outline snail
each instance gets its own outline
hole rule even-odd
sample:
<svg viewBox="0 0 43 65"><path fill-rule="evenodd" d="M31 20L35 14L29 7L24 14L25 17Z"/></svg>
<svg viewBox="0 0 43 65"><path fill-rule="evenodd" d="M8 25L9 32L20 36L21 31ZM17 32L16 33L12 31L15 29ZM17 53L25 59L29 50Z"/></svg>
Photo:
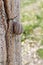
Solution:
<svg viewBox="0 0 43 65"><path fill-rule="evenodd" d="M23 32L23 28L21 23L19 22L13 22L13 33L17 34L15 35L19 35Z"/></svg>

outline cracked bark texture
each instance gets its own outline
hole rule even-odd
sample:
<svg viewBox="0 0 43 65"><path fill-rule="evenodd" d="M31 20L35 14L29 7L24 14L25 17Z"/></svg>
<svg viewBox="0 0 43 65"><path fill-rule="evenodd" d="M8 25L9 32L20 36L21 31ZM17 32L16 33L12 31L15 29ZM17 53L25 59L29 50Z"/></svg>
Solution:
<svg viewBox="0 0 43 65"><path fill-rule="evenodd" d="M8 52L8 65L22 65L21 56L21 46L20 35L17 35L13 34L12 30L12 26L13 22L11 19L9 22L9 28L7 32L7 42L8 48L7 46ZM14 0L14 13L15 15L13 16L18 16L14 19L15 23L16 21L19 22L20 20L20 14L19 10L20 12L19 8L20 10L19 4L20 6L20 1L18 0Z"/></svg>
<svg viewBox="0 0 43 65"><path fill-rule="evenodd" d="M14 12L14 8L15 0L4 0L6 13L8 18L9 19L13 19L15 15Z"/></svg>
<svg viewBox="0 0 43 65"><path fill-rule="evenodd" d="M20 35L15 35L15 34L13 34L13 27L12 28L13 20L6 21L6 19L8 19L8 18L11 19L13 17L14 20L15 22L19 22L20 21L20 0L14 0L12 1L12 0L4 0L2 1L2 0L0 0L0 65L22 65L22 63L21 63L21 41L20 41ZM9 26L7 25L7 22L9 23ZM7 64L6 64L6 60L7 60ZM4 6L6 7L4 8ZM16 17L15 19L14 17ZM6 48L7 48L7 51ZM1 3L3 3L1 4ZM7 15L7 17L6 16ZM7 18L7 17L9 17ZM5 36L7 36L5 37ZM4 10L5 10L5 11Z"/></svg>

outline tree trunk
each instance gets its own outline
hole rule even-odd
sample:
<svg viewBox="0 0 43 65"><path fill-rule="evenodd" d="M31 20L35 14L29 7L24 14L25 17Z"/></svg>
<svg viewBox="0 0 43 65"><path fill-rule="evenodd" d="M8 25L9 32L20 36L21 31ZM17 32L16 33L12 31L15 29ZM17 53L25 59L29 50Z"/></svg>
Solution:
<svg viewBox="0 0 43 65"><path fill-rule="evenodd" d="M12 20L10 20L9 24L9 28L7 34L7 42L8 48L7 46L8 52L8 65L21 65L21 46L20 35L18 35L12 34ZM16 21L19 22L20 18L20 14L19 10L20 6L19 8L20 4L19 2L21 2L19 0L15 0L14 5L14 13L16 17L14 20L16 23Z"/></svg>
<svg viewBox="0 0 43 65"><path fill-rule="evenodd" d="M12 28L13 28L13 21L18 22L20 21L20 1L19 0L14 0L14 3L13 3L14 4L13 7L14 7L14 12L13 9L12 10L14 14L14 16L15 17L14 20L10 20L8 21L6 20L7 17L6 14L9 15L6 13L6 10L4 11L4 7L3 7L4 5L2 0L0 1L0 65L6 65L6 60L7 60L7 65L23 65L21 64L21 41L20 41L20 35L15 35L15 34L13 34L13 29ZM13 16L13 14L11 14L12 16L10 17L10 15L8 16L9 18L10 19ZM9 23L9 26L7 25L7 22ZM4 0L4 3L5 3L5 0ZM7 2L8 0L6 0ZM2 4L1 3L2 2ZM5 19L3 20L3 19ZM10 4L9 4L10 5ZM2 5L3 5L3 6ZM8 11L7 11L8 12ZM6 14L5 14L6 13ZM10 14L10 13L9 13ZM6 16L6 17L5 17Z"/></svg>

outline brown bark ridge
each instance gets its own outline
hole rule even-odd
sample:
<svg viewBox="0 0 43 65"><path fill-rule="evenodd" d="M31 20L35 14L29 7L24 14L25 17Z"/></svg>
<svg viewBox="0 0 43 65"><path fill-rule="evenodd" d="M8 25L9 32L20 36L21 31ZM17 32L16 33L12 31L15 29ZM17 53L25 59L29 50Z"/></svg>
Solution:
<svg viewBox="0 0 43 65"><path fill-rule="evenodd" d="M6 13L8 17L8 19L10 19L14 18L15 14L14 16L14 0L4 0Z"/></svg>
<svg viewBox="0 0 43 65"><path fill-rule="evenodd" d="M12 32L12 20L10 20L9 23L9 27L6 34L6 38L7 50L7 65L14 65L14 51L15 53L14 48L14 36Z"/></svg>
<svg viewBox="0 0 43 65"><path fill-rule="evenodd" d="M6 34L7 27L5 15L6 15L4 9L4 4L2 0L0 0L0 65L6 65L6 60L7 60L6 56L7 58L6 46L5 34Z"/></svg>
<svg viewBox="0 0 43 65"><path fill-rule="evenodd" d="M7 21L9 22L9 27L7 31L6 37L7 49L7 62L8 64L6 65L22 65L21 60L21 46L20 35L17 35L13 34L13 26L12 28L13 21L11 20ZM20 20L20 1L18 0L14 0L14 8L13 13L14 11L14 16L16 16L16 18L14 18L15 23L16 22L19 22ZM10 15L8 12L7 13Z"/></svg>

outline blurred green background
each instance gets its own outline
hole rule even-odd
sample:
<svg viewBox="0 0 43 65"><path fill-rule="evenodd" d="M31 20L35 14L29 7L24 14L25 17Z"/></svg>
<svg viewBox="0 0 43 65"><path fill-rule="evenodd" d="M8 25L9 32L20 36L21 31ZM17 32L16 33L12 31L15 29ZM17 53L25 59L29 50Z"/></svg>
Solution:
<svg viewBox="0 0 43 65"><path fill-rule="evenodd" d="M21 12L21 15L20 13L21 17L21 23L22 21L24 31L23 32L21 41L24 42L25 42L26 38L27 39L34 41L38 41L39 42L40 40L40 46L43 46L43 0L21 0L21 10L20 8ZM37 53L40 57L42 60L43 56L43 49L40 49L40 47L37 51ZM29 43L32 44L32 43L33 42ZM24 44L26 43L21 43ZM34 44L35 44L35 43L34 42ZM38 44L38 43L37 42L37 44Z"/></svg>

